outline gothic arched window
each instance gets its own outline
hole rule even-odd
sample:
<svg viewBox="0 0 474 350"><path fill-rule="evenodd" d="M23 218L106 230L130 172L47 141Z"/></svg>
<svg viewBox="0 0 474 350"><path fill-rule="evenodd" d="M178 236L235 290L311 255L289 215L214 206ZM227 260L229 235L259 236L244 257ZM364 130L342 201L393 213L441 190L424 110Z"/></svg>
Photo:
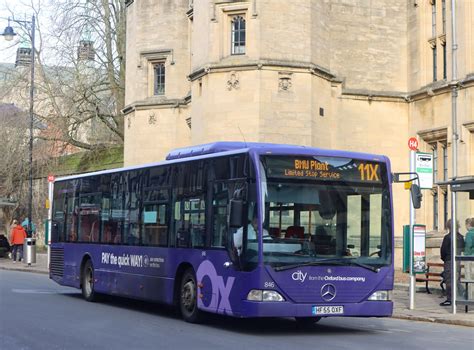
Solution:
<svg viewBox="0 0 474 350"><path fill-rule="evenodd" d="M164 95L165 93L165 67L164 63L158 63L154 65L154 95Z"/></svg>
<svg viewBox="0 0 474 350"><path fill-rule="evenodd" d="M233 16L231 23L231 54L234 55L245 54L246 36L246 23L245 19L241 16Z"/></svg>

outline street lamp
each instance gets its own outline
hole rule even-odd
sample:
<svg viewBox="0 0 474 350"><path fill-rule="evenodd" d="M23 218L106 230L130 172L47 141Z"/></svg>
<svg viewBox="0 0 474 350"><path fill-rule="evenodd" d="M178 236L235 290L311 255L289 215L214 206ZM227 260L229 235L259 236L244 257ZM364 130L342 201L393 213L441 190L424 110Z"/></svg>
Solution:
<svg viewBox="0 0 474 350"><path fill-rule="evenodd" d="M5 40L9 41L13 40L13 39L16 34L13 29L10 25L10 17L8 20L8 25L5 29L3 34L2 35L4 36Z"/></svg>
<svg viewBox="0 0 474 350"><path fill-rule="evenodd" d="M35 57L35 16L33 15L30 21L24 21L8 18L8 25L1 35L8 41L12 41L16 33L10 25L10 21L24 25L29 25L31 30L30 36L31 42L31 56L30 71L31 75L30 90L29 116L30 116L29 145L29 187L28 210L28 227L27 229L28 237L32 237L32 213L33 191L33 130L34 120L33 116L34 98L34 79Z"/></svg>

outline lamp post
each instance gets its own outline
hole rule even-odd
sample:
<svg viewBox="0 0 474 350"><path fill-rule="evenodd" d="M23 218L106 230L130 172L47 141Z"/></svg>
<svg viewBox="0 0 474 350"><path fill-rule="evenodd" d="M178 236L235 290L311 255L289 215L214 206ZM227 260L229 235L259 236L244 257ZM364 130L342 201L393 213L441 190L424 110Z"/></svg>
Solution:
<svg viewBox="0 0 474 350"><path fill-rule="evenodd" d="M16 34L14 30L10 25L10 21L20 24L26 25L30 25L31 33L30 31L31 46L30 79L31 77L29 96L29 115L30 119L29 132L29 186L28 209L28 227L27 229L28 237L32 237L32 213L33 191L33 135L34 119L33 115L34 99L34 93L35 47L35 16L33 15L30 21L25 21L8 18L8 25L2 34L7 41L11 41Z"/></svg>

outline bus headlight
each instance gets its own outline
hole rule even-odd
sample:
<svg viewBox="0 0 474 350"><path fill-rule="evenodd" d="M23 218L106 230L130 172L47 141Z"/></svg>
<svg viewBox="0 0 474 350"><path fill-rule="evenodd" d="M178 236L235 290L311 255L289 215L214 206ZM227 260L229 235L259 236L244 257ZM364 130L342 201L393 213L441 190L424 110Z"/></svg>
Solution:
<svg viewBox="0 0 474 350"><path fill-rule="evenodd" d="M247 296L247 300L251 301L278 302L285 301L284 297L279 293L277 291L269 290L256 290L254 289L249 292Z"/></svg>
<svg viewBox="0 0 474 350"><path fill-rule="evenodd" d="M368 299L370 301L390 301L391 299L391 295L390 291L385 290L383 291L377 291L372 294Z"/></svg>
<svg viewBox="0 0 474 350"><path fill-rule="evenodd" d="M264 290L263 293L263 301L277 302L284 301L286 301L285 300L281 294L275 291L269 290Z"/></svg>
<svg viewBox="0 0 474 350"><path fill-rule="evenodd" d="M252 290L248 293L247 300L252 301L262 301L263 297L263 291L261 290Z"/></svg>

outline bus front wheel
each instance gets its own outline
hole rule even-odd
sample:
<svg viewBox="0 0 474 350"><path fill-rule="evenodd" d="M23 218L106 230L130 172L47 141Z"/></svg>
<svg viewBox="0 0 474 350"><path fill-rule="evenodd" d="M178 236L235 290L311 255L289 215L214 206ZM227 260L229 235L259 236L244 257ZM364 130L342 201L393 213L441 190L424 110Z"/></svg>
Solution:
<svg viewBox="0 0 474 350"><path fill-rule="evenodd" d="M179 305L182 317L186 322L195 323L199 323L202 319L202 312L198 309L197 304L197 287L196 278L193 270L188 268L185 272L182 278L179 299Z"/></svg>
<svg viewBox="0 0 474 350"><path fill-rule="evenodd" d="M81 285L82 289L82 294L85 300L92 302L97 300L97 295L95 291L94 290L94 269L91 260L87 260L84 266L82 274L82 281Z"/></svg>

